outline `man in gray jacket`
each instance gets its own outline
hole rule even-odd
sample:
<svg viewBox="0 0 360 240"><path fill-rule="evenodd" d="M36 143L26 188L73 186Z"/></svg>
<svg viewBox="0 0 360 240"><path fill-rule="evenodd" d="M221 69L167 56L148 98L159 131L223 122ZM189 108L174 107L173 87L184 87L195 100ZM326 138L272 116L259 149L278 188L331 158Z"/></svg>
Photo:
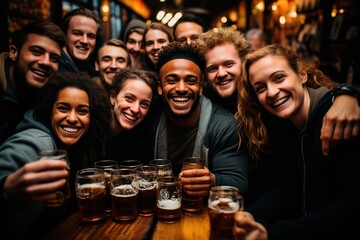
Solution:
<svg viewBox="0 0 360 240"><path fill-rule="evenodd" d="M205 62L203 56L194 44L183 44L174 41L161 50L157 64L157 68L159 75L158 93L162 96L165 107L155 128L156 132L154 151L154 158L169 158L172 162L174 175L180 175L184 190L190 195L206 196L213 185L227 185L237 187L242 194L246 194L248 183L248 167L249 161L245 146L239 139L236 129L235 118L230 112L202 96L204 75L203 71ZM181 171L182 161L189 156L201 157L204 161L206 168L193 170Z"/></svg>

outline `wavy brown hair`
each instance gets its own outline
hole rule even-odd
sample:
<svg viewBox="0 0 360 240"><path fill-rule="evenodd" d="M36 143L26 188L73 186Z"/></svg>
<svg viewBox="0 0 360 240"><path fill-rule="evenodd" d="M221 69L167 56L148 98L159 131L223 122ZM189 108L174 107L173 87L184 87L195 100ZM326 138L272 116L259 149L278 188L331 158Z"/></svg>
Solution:
<svg viewBox="0 0 360 240"><path fill-rule="evenodd" d="M246 56L242 65L241 78L237 85L238 91L238 101L236 117L238 123L237 127L242 139L246 139L249 152L256 165L263 155L266 154L268 142L268 130L265 124L267 111L261 106L249 80L249 70L250 66L259 60L267 56L280 56L285 59L292 70L298 75L303 71L305 71L307 75L307 79L306 86L315 89L324 86L330 89L336 85L330 79L319 70L315 69L313 66L302 63L294 52L280 45L270 45L250 53Z"/></svg>

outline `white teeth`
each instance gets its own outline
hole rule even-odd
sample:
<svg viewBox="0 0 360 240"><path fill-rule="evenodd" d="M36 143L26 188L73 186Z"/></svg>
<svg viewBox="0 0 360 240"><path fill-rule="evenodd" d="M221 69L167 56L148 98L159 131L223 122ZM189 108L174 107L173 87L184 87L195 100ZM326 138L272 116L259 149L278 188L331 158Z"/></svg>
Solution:
<svg viewBox="0 0 360 240"><path fill-rule="evenodd" d="M284 98L279 99L271 105L273 105L273 107L276 107L280 105L288 99L288 97L284 97Z"/></svg>
<svg viewBox="0 0 360 240"><path fill-rule="evenodd" d="M78 128L64 127L63 126L63 130L65 130L65 131L73 133L79 131L79 129Z"/></svg>
<svg viewBox="0 0 360 240"><path fill-rule="evenodd" d="M41 71L35 70L33 72L44 77L47 77L49 75Z"/></svg>
<svg viewBox="0 0 360 240"><path fill-rule="evenodd" d="M126 118L130 120L135 121L137 118L130 115L126 113L123 113L123 114Z"/></svg>
<svg viewBox="0 0 360 240"><path fill-rule="evenodd" d="M219 85L225 85L231 82L231 80L223 80L225 81L220 81L216 83Z"/></svg>
<svg viewBox="0 0 360 240"><path fill-rule="evenodd" d="M173 97L173 99L172 97L173 101L178 102L186 102L190 99L187 97Z"/></svg>

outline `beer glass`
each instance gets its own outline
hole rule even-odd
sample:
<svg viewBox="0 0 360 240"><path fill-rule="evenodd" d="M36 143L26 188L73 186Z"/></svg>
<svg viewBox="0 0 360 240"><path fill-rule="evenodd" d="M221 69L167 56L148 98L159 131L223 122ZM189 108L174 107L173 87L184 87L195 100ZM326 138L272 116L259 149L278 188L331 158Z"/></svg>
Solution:
<svg viewBox="0 0 360 240"><path fill-rule="evenodd" d="M183 210L185 214L196 214L201 212L202 210L202 196L191 196L186 193L183 188L182 199L182 210ZM182 171L186 170L197 169L203 169L204 167L204 163L202 159L197 157L187 157L183 162Z"/></svg>
<svg viewBox="0 0 360 240"><path fill-rule="evenodd" d="M46 200L45 205L49 207L61 207L65 201L69 201L71 197L71 195L69 183L69 175L66 180L66 182L64 186L56 192L57 199L47 201ZM38 154L38 160L58 160L66 162L68 167L67 167L69 172L70 170L70 164L68 159L67 152L66 150L51 150L47 151L43 151Z"/></svg>
<svg viewBox="0 0 360 240"><path fill-rule="evenodd" d="M115 169L112 175L110 188L112 201L112 216L115 221L126 222L134 221L137 216L137 206L138 184L136 172L134 169Z"/></svg>
<svg viewBox="0 0 360 240"><path fill-rule="evenodd" d="M142 166L143 164L141 161L137 160L124 160L126 161L121 161L120 164L120 166L118 167L123 168L129 168L134 169L139 166Z"/></svg>
<svg viewBox="0 0 360 240"><path fill-rule="evenodd" d="M157 211L158 219L163 222L167 223L171 223L175 222L180 218L181 214L181 180L177 177L171 176L167 176L158 179L157 190L157 205L158 209Z"/></svg>
<svg viewBox="0 0 360 240"><path fill-rule="evenodd" d="M233 236L234 216L236 212L243 209L243 199L239 192L237 188L229 186L217 186L211 188L209 195L208 202L209 215L210 221L210 240L230 240L234 239Z"/></svg>
<svg viewBox="0 0 360 240"><path fill-rule="evenodd" d="M143 165L145 166L140 166L136 168L137 173L138 177L139 189L137 200L137 205L138 215L145 216L149 216L153 215L157 208L156 201L156 189L158 173L157 168L152 166L147 166Z"/></svg>
<svg viewBox="0 0 360 240"><path fill-rule="evenodd" d="M118 168L118 165L116 161L112 160L101 160L94 163L94 167L102 169L104 171L104 175L106 188L106 211L109 215L111 213L112 209L111 202L110 187L111 175L113 170Z"/></svg>
<svg viewBox="0 0 360 240"><path fill-rule="evenodd" d="M85 222L96 222L102 220L106 218L105 197L106 190L105 183L104 175L102 169L94 168L86 168L79 170L76 174L76 194L80 212L81 219Z"/></svg>
<svg viewBox="0 0 360 240"><path fill-rule="evenodd" d="M172 165L170 160L166 159L154 159L149 162L150 167L151 166L155 166L158 170L158 177L168 176L172 176L173 174L172 169Z"/></svg>

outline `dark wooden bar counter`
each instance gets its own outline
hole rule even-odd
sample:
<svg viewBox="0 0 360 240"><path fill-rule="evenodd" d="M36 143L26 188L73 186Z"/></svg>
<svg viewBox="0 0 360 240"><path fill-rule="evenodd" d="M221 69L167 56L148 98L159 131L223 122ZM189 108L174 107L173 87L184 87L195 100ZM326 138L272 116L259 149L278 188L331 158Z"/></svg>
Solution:
<svg viewBox="0 0 360 240"><path fill-rule="evenodd" d="M128 240L146 240L150 239L157 240L198 240L209 239L210 229L210 225L207 207L204 205L202 213L195 215L187 215L183 214L178 222L172 223L164 223L157 221L156 215L149 217L138 216L134 222L128 223L121 223L113 221L111 217L97 224L88 224L81 222L78 211L71 215L53 231L51 233L46 239L55 240L73 240L80 239L84 240L91 239Z"/></svg>

